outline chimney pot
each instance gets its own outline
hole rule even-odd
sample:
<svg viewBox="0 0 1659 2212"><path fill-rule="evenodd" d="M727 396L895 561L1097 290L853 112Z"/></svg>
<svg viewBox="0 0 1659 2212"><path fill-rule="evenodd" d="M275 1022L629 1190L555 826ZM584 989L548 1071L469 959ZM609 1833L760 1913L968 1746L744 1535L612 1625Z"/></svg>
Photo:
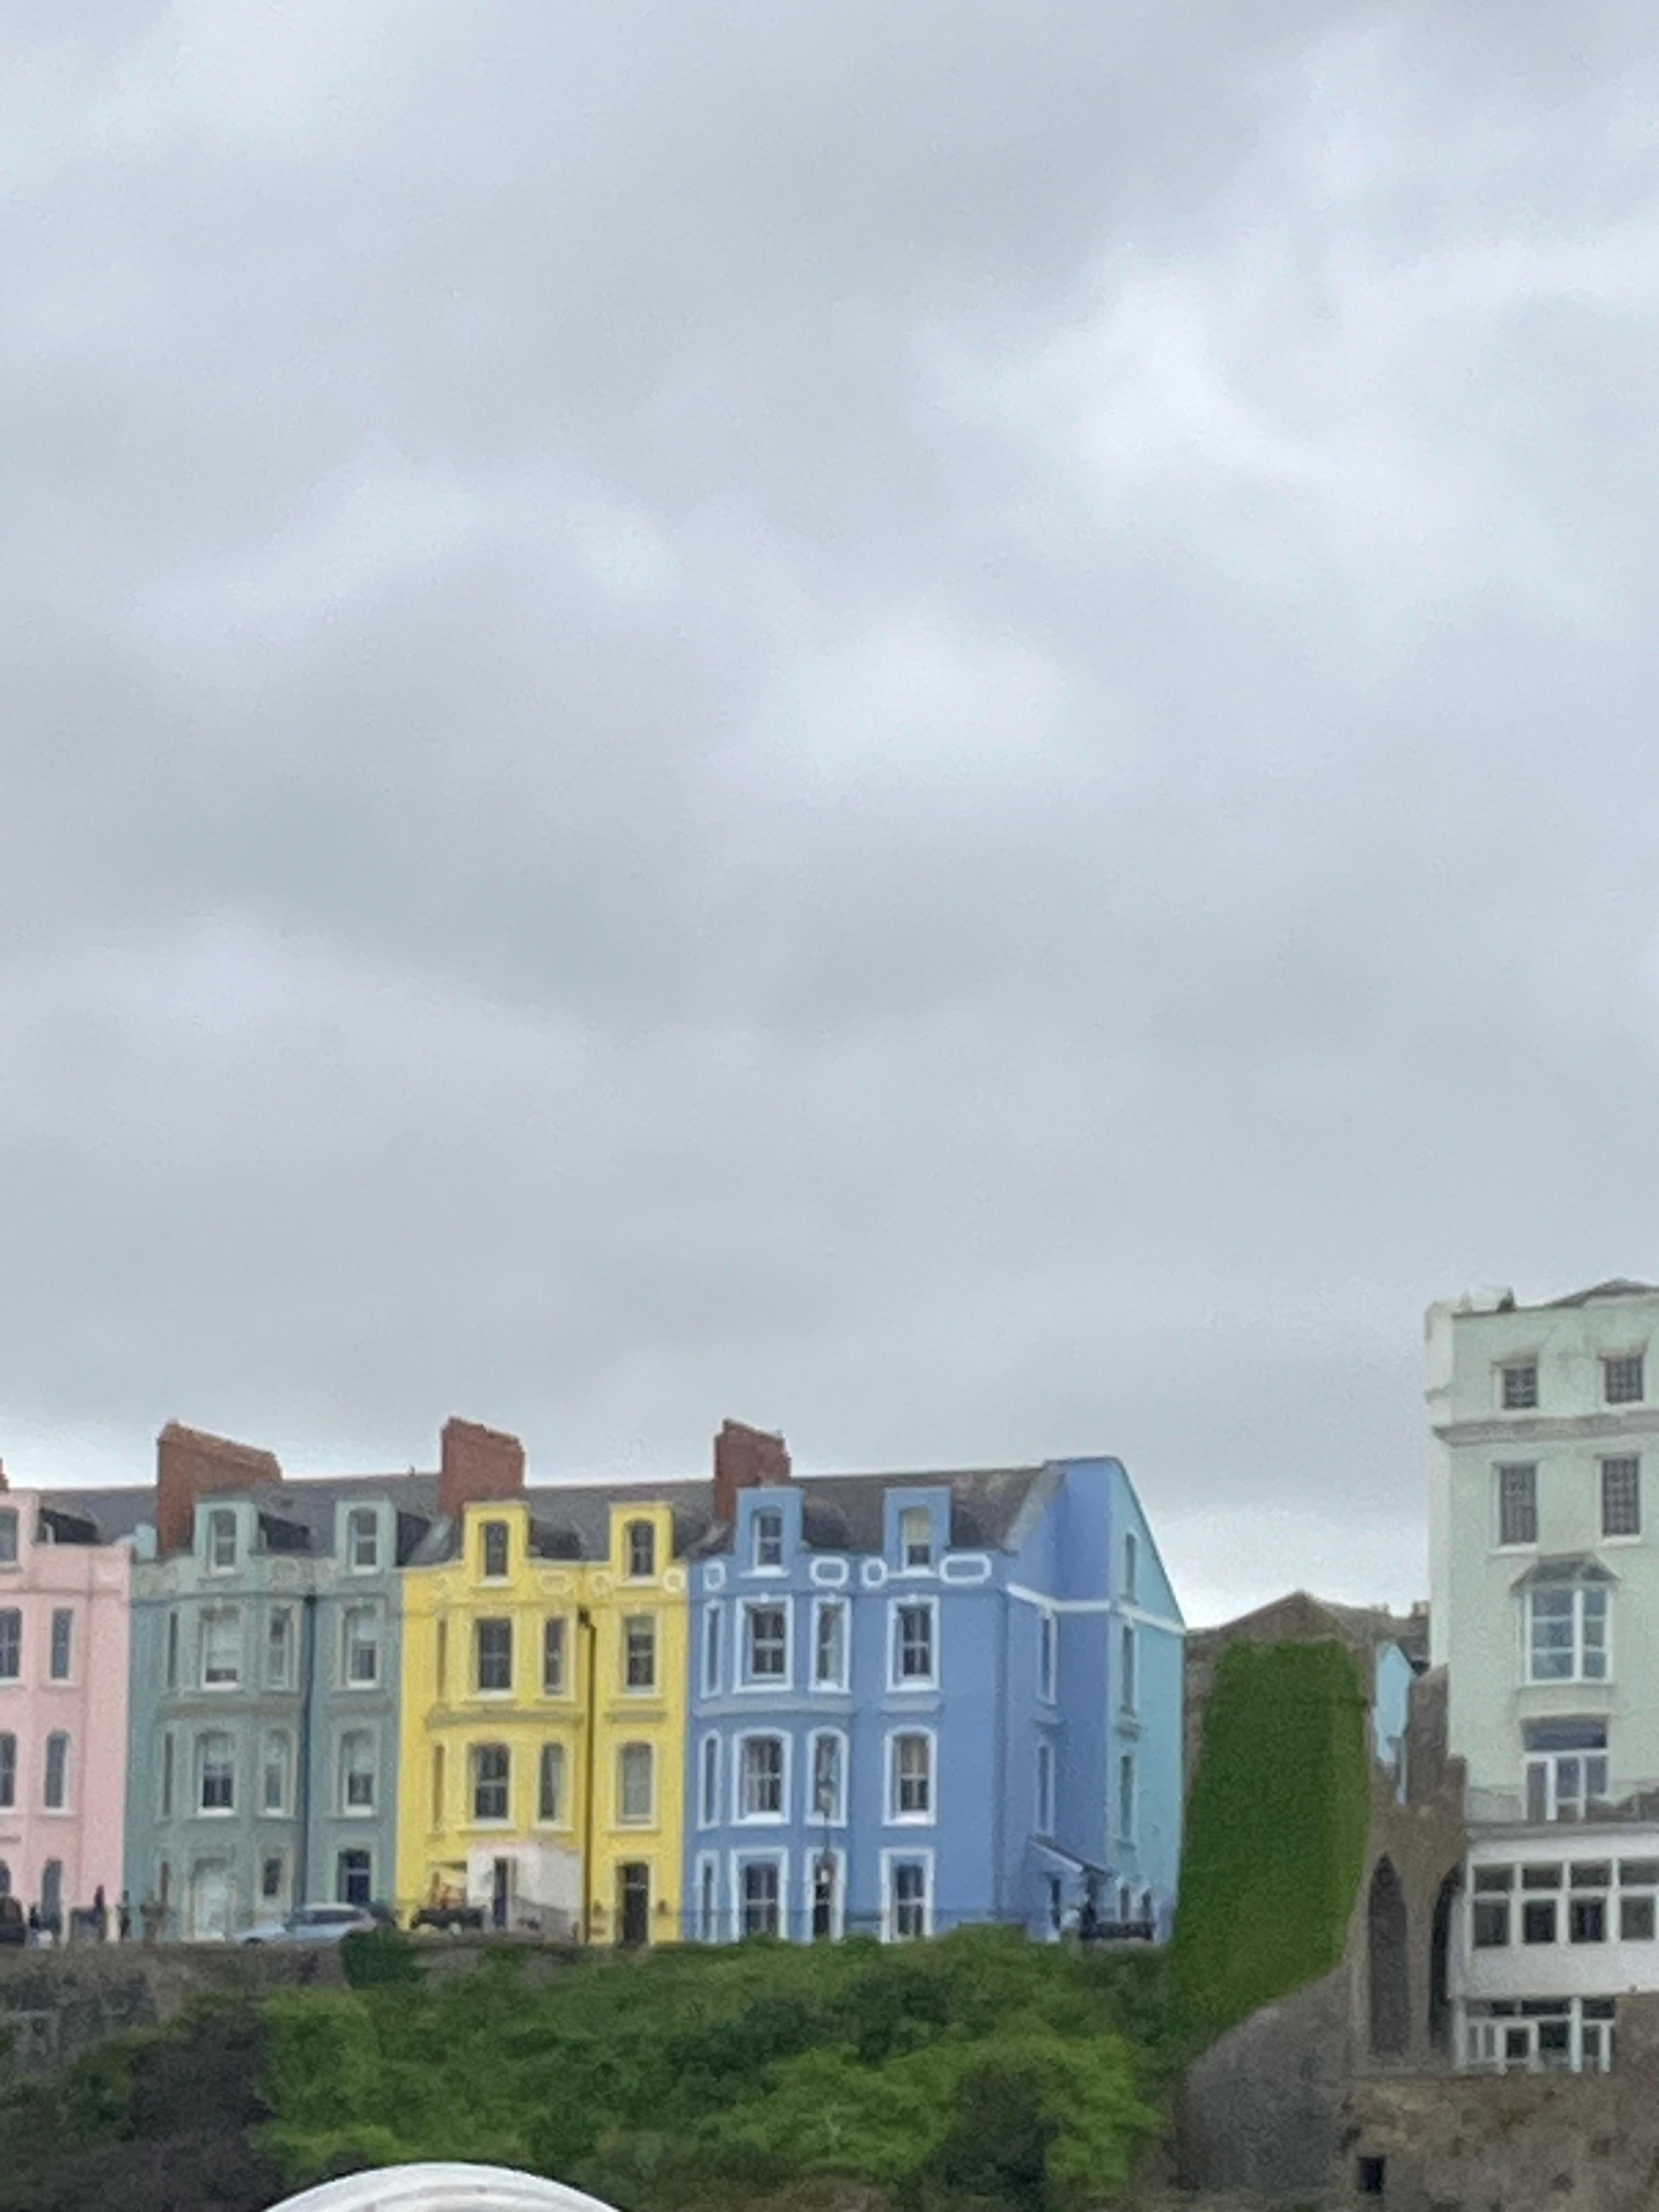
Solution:
<svg viewBox="0 0 1659 2212"><path fill-rule="evenodd" d="M728 1527L735 1520L737 1493L747 1488L789 1483L793 1478L790 1455L782 1435L766 1431L726 1419L714 1442L714 1516L716 1522Z"/></svg>

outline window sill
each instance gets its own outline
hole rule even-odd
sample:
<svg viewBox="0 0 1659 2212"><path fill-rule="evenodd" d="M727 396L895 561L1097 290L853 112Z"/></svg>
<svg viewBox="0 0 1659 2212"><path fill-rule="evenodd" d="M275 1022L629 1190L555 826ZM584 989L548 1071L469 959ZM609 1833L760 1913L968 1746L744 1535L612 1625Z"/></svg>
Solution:
<svg viewBox="0 0 1659 2212"><path fill-rule="evenodd" d="M889 1826L912 1829L924 1828L930 1829L937 1825L936 1816L933 1814L896 1813L889 1813L885 1824Z"/></svg>
<svg viewBox="0 0 1659 2212"><path fill-rule="evenodd" d="M781 1812L775 1813L744 1813L734 1816L732 1826L747 1830L760 1828L778 1828L787 1825L787 1815Z"/></svg>

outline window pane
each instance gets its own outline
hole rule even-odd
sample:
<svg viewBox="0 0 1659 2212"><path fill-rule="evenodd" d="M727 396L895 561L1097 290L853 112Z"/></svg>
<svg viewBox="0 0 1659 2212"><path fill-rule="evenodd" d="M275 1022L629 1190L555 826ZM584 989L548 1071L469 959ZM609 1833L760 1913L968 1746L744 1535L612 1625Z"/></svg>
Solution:
<svg viewBox="0 0 1659 2212"><path fill-rule="evenodd" d="M550 1743L543 1747L540 1765L538 1798L538 1817L544 1821L559 1822L563 1817L564 1753L562 1744Z"/></svg>
<svg viewBox="0 0 1659 2212"><path fill-rule="evenodd" d="M844 1678L844 1609L839 1601L822 1601L817 1611L814 1673L815 1682L825 1686L838 1686Z"/></svg>
<svg viewBox="0 0 1659 2212"><path fill-rule="evenodd" d="M1640 1533L1640 1462L1636 1456L1620 1456L1602 1460L1601 1468L1602 1534L1607 1536L1634 1535Z"/></svg>
<svg viewBox="0 0 1659 2212"><path fill-rule="evenodd" d="M753 1679L781 1680L787 1671L787 1620L783 1607L761 1607L750 1608L747 1614L749 1634L749 1673Z"/></svg>
<svg viewBox="0 0 1659 2212"><path fill-rule="evenodd" d="M1531 1462L1501 1465L1498 1470L1499 1513L1499 1542L1504 1544L1532 1544L1537 1540L1536 1493L1536 1466Z"/></svg>
<svg viewBox="0 0 1659 2212"><path fill-rule="evenodd" d="M628 1572L633 1577L650 1577L655 1570L655 1529L649 1522L636 1522L629 1524L628 1538Z"/></svg>
<svg viewBox="0 0 1659 2212"><path fill-rule="evenodd" d="M654 1618L650 1616L632 1616L624 1622L624 1683L629 1689L647 1689L656 1686L656 1639Z"/></svg>
<svg viewBox="0 0 1659 2212"><path fill-rule="evenodd" d="M653 1782L653 1751L649 1745L634 1744L623 1746L620 1754L619 1818L626 1823L648 1822L652 1813Z"/></svg>
<svg viewBox="0 0 1659 2212"><path fill-rule="evenodd" d="M565 1687L566 1672L566 1625L563 1617L549 1617L544 1623L544 1693L550 1695L562 1694Z"/></svg>
<svg viewBox="0 0 1659 2212"><path fill-rule="evenodd" d="M512 1688L512 1622L507 1619L489 1619L477 1620L475 1630L476 1685L480 1692L507 1692Z"/></svg>
<svg viewBox="0 0 1659 2212"><path fill-rule="evenodd" d="M50 1673L52 1680L67 1680L71 1674L73 1614L70 1609L54 1609L52 1617Z"/></svg>

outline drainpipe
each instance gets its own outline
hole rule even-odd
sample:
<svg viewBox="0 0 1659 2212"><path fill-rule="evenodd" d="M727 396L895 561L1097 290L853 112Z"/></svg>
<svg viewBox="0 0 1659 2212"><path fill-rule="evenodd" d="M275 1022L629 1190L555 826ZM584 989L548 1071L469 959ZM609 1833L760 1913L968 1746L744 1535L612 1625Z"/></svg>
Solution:
<svg viewBox="0 0 1659 2212"><path fill-rule="evenodd" d="M595 1743L597 1703L597 1626L589 1607L578 1608L577 1622L585 1641L584 1668L585 1713L584 1759L581 1941L585 1947L592 1942L592 1890L594 1826Z"/></svg>
<svg viewBox="0 0 1659 2212"><path fill-rule="evenodd" d="M317 1600L314 1593L307 1593L301 1599L299 1663L300 1706L297 1752L296 1804L299 1833L296 1854L294 1904L296 1907L310 1901L310 1871L313 1712Z"/></svg>

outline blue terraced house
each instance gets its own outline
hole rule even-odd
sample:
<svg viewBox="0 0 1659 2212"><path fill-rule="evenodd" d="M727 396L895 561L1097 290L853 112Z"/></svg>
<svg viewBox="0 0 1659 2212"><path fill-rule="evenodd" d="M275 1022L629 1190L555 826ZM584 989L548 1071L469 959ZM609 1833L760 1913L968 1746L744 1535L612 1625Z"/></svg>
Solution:
<svg viewBox="0 0 1659 2212"><path fill-rule="evenodd" d="M1133 1485L1117 1460L1082 1457L1015 1468L795 1478L782 1438L728 1421L716 1441L712 1525L691 1559L692 1674L687 1752L686 1935L711 1942L763 1936L823 1941L856 1931L902 1940L980 1921L1016 1924L1042 1938L1076 1926L1162 1940L1170 1925L1180 1862L1184 1625Z"/></svg>

